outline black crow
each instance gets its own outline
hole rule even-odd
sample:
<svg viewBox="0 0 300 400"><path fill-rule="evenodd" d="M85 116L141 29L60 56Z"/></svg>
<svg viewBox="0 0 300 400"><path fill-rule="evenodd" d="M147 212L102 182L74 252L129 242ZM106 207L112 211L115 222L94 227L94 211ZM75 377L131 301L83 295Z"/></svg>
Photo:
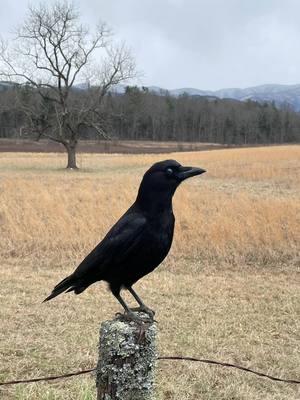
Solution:
<svg viewBox="0 0 300 400"><path fill-rule="evenodd" d="M131 311L136 310L147 312L153 319L154 313L141 300L132 287L138 280L155 269L164 259L168 253L172 243L175 219L172 208L172 198L178 185L186 179L206 172L199 168L181 166L176 160L167 160L156 163L145 173L139 188L135 202L111 229L104 238L95 248L81 263L71 275L67 277L55 286L52 292L44 301L49 300L64 292L72 292L78 294L82 292L89 286L97 281L106 280L113 294L124 308L126 317L137 319L136 315ZM127 289L133 296L139 305L137 309L130 309L122 298L120 292L122 288Z"/></svg>

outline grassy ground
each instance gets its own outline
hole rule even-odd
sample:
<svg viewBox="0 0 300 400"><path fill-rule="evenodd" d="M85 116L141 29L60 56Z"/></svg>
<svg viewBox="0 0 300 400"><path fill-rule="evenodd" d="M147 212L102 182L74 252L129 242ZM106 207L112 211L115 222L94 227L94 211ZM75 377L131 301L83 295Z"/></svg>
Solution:
<svg viewBox="0 0 300 400"><path fill-rule="evenodd" d="M141 175L153 161L174 157L183 163L206 168L208 173L183 184L176 194L174 205L177 221L174 243L170 254L162 266L135 286L148 305L155 309L159 323L159 351L161 355L189 355L237 363L278 376L300 379L299 323L300 183L300 146L281 147L242 149L160 155L79 155L79 163L82 168L79 172L64 171L65 156L56 154L4 153L0 154L0 321L0 381L66 372L94 366L97 358L98 329L101 321L112 317L120 308L102 283L95 284L80 296L66 295L46 304L40 303L58 281L71 272L84 255L99 241L109 227L126 209L134 199ZM199 364L160 361L156 380L158 399L195 400L220 399L236 399L297 400L300 394L296 386L272 382L233 370ZM25 400L76 399L82 400L95 399L94 378L85 376L49 384L43 383L0 389L0 398Z"/></svg>

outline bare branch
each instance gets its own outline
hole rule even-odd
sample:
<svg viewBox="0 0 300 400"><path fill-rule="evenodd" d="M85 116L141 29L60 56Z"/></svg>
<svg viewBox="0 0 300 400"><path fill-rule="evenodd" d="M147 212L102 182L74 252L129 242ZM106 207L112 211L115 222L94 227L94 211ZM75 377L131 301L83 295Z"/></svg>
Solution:
<svg viewBox="0 0 300 400"><path fill-rule="evenodd" d="M105 23L100 23L94 32L90 32L89 28L80 23L79 15L73 4L67 1L58 1L53 4L42 3L38 6L30 6L27 18L17 31L14 40L5 43L2 39L0 46L0 76L12 82L16 82L22 88L24 84L30 85L33 95L32 104L25 104L24 99L19 101L28 122L38 133L39 137L46 137L66 146L71 143L75 147L82 131L82 127L91 128L103 137L110 138L105 128L108 116L101 113L101 105L105 96L112 86L135 77L135 64L129 51L124 44L117 46L112 43L112 34ZM75 95L76 84L84 80L91 83L91 87L83 96ZM97 55L98 65L95 60Z"/></svg>

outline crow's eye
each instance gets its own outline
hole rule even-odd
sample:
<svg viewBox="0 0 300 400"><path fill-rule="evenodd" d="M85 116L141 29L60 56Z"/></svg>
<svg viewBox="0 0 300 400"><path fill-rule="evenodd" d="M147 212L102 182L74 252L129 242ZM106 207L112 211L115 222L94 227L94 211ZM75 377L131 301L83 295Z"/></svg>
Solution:
<svg viewBox="0 0 300 400"><path fill-rule="evenodd" d="M171 168L167 168L166 170L166 174L169 176L171 176L173 173L173 169Z"/></svg>

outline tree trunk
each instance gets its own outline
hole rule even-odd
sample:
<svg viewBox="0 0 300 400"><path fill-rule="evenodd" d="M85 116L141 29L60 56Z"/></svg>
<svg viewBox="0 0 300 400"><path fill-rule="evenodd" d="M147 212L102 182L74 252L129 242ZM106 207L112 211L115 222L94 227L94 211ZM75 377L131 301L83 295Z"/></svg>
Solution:
<svg viewBox="0 0 300 400"><path fill-rule="evenodd" d="M76 164L76 151L77 143L71 143L66 146L67 154L68 154L68 158L67 169L78 169L78 168Z"/></svg>

